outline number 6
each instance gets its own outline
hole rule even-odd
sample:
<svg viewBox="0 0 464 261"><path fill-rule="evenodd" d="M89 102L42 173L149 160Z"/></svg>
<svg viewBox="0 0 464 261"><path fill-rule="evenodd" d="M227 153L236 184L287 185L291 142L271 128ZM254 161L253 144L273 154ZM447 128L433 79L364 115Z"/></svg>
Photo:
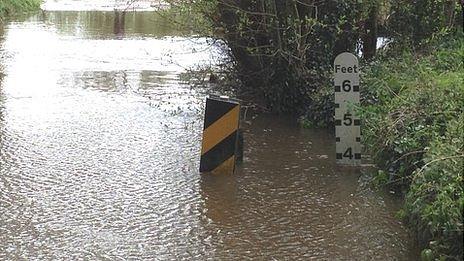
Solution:
<svg viewBox="0 0 464 261"><path fill-rule="evenodd" d="M351 85L350 80L345 80L344 82L343 80L342 87L345 92L349 92L351 89Z"/></svg>

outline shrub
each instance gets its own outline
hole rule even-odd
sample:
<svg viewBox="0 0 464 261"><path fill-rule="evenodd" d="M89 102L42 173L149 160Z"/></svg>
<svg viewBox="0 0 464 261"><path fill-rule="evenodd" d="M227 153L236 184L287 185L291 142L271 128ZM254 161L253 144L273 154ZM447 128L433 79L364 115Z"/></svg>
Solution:
<svg viewBox="0 0 464 261"><path fill-rule="evenodd" d="M6 16L16 12L21 12L34 10L39 8L41 1L42 0L1 0L0 3L0 19Z"/></svg>
<svg viewBox="0 0 464 261"><path fill-rule="evenodd" d="M400 57L386 58L380 62L375 62L364 68L362 96L363 107L359 109L364 121L363 133L364 143L378 166L382 169L374 179L383 181L387 184L403 188L406 193L406 203L402 212L407 221L417 230L422 247L426 247L423 253L424 258L441 258L445 259L462 258L462 217L463 205L464 137L464 41L461 35L455 35L444 39L440 39L432 46L428 46L427 53L404 52Z"/></svg>
<svg viewBox="0 0 464 261"><path fill-rule="evenodd" d="M445 30L453 30L458 29L462 30L462 17L460 11L460 1L454 0L417 0L413 1L405 0L390 0L391 4L390 14L387 23L387 33L389 36L397 39L397 43L411 43L413 47L419 47L426 40L432 38L433 35Z"/></svg>
<svg viewBox="0 0 464 261"><path fill-rule="evenodd" d="M464 200L463 178L464 168L464 114L461 117L449 123L448 130L444 136L435 138L430 145L430 149L426 153L424 159L424 166L414 172L413 179L410 190L407 195L405 207L406 211L407 219L417 230L421 241L424 246L432 250L434 257L438 258L462 260L463 254L463 222Z"/></svg>
<svg viewBox="0 0 464 261"><path fill-rule="evenodd" d="M464 54L464 41L458 38L441 47L435 49L428 55L416 55L409 53L404 54L400 59L390 59L380 63L372 64L364 69L362 101L363 105L361 113L364 120L363 134L368 151L372 153L375 161L382 168L390 171L391 175L390 182L409 183L407 177L416 169L423 166L422 158L431 141L445 134L448 122L456 118L463 113L464 103L464 85L462 80L464 76L463 64Z"/></svg>
<svg viewBox="0 0 464 261"><path fill-rule="evenodd" d="M330 74L333 58L339 53L345 51L354 51L358 38L357 22L360 15L360 3L355 0L308 1L258 0L227 0L209 1L197 1L198 7L204 5L202 11L211 20L217 35L227 43L235 68L242 83L240 91L268 106L272 111L300 114L306 111L313 98L312 95L324 84L330 80ZM327 113L326 110L318 113Z"/></svg>

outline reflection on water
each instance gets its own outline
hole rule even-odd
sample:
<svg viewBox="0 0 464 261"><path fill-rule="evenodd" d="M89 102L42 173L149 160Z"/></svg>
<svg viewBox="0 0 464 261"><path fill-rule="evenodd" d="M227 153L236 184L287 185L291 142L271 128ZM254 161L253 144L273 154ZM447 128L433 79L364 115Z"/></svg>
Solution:
<svg viewBox="0 0 464 261"><path fill-rule="evenodd" d="M54 11L52 12L43 12L38 18L43 21L44 20L47 25L55 27L60 33L70 35L80 36L85 38L102 39L115 38L115 30L123 31L129 37L136 38L160 38L168 36L179 36L188 35L191 31L183 27L179 26L174 20L176 16L175 14L165 15L152 12L125 12L123 17L123 12L119 11L74 11L64 12Z"/></svg>
<svg viewBox="0 0 464 261"><path fill-rule="evenodd" d="M188 37L184 32L155 29L156 25L170 22L153 20L148 12L126 13L124 31L114 31L115 12L67 12L55 11L40 14L25 21L9 21L0 37L1 70L6 74L0 87L0 259L202 259L223 260L247 258L261 259L386 260L404 260L418 258L410 236L401 223L393 217L399 203L389 196L359 188L359 171L336 168L333 156L334 144L332 135L324 130L302 130L290 119L261 115L245 128L245 160L234 176L214 177L198 173L204 99L207 91L180 82L178 75L188 67L206 63L214 64L222 56L219 48L210 45L208 39Z"/></svg>
<svg viewBox="0 0 464 261"><path fill-rule="evenodd" d="M141 11L152 11L166 8L168 5L166 1L160 0L95 0L47 0L42 4L41 8L48 11L111 11L116 9L118 10Z"/></svg>

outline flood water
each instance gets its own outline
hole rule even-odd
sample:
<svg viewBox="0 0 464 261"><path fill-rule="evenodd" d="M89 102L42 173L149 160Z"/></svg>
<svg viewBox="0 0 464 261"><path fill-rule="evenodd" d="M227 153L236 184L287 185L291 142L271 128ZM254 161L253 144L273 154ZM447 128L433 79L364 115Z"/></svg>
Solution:
<svg viewBox="0 0 464 261"><path fill-rule="evenodd" d="M0 85L0 260L30 259L169 260L222 260L245 259L274 260L416 260L418 256L412 236L395 216L401 201L388 193L374 192L360 185L360 170L348 170L334 166L334 136L328 130L305 130L298 127L294 120L280 117L261 115L245 124L245 159L233 176L209 176L198 173L201 143L202 117L207 88L194 87L180 80L180 74L188 68L216 63L221 56L220 48L211 45L210 39L193 37L189 31L173 27L173 22L150 12L127 13L123 27L112 11L87 10L88 2L69 1L47 1L49 9L27 18L14 19L0 25L0 71L3 79ZM60 6L72 6L64 11L60 11Z"/></svg>

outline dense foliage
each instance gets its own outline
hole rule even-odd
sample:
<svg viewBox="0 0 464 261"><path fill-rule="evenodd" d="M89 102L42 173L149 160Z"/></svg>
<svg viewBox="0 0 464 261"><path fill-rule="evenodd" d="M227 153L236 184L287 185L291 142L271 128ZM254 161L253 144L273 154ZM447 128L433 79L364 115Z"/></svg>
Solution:
<svg viewBox="0 0 464 261"><path fill-rule="evenodd" d="M381 169L374 178L379 183L393 184L404 189L406 196L406 203L403 214L406 219L417 231L422 247L430 250L426 256L462 259L463 204L464 200L463 186L464 160L464 36L459 34L438 39L427 48L427 52L417 53L406 51L399 57L384 58L364 67L363 83L366 87L363 94L364 100L362 109L364 143L378 165Z"/></svg>
<svg viewBox="0 0 464 261"><path fill-rule="evenodd" d="M363 93L363 113L366 141L369 151L375 152L373 155L382 168L393 168L399 180L416 169L418 160L422 158L424 150L435 136L442 136L446 131L448 122L454 119L463 113L464 101L464 71L463 67L464 51L464 41L458 37L438 46L428 55L407 52L402 55L401 59L393 58L377 62L365 67L363 78L363 85L367 87Z"/></svg>
<svg viewBox="0 0 464 261"><path fill-rule="evenodd" d="M420 237L425 248L423 255L428 259L449 259L462 260L463 254L463 222L464 200L463 178L464 172L464 113L455 120L450 121L445 135L437 137L432 141L424 157L424 166L414 172L411 187L406 198L405 212L408 222L413 225Z"/></svg>
<svg viewBox="0 0 464 261"><path fill-rule="evenodd" d="M411 47L420 47L424 40L430 39L433 35L442 31L462 24L462 18L459 1L451 0L417 0L413 1L407 0L396 0L391 2L391 8L387 31L388 35L394 38L399 44L409 43Z"/></svg>
<svg viewBox="0 0 464 261"><path fill-rule="evenodd" d="M459 13L459 3L455 0L418 0L414 1L396 0L333 0L326 1L304 0L200 0L198 1L187 1L189 6L203 14L214 28L217 36L227 43L234 66L235 76L241 80L241 84L238 95L252 100L277 112L290 112L300 115L305 114L310 121L318 120L327 123L331 121L332 104L325 102L326 88L331 83L331 68L334 56L344 51L356 52L362 50L365 59L370 60L375 56L378 35L395 39L394 45L414 47L441 31L454 28L462 23Z"/></svg>
<svg viewBox="0 0 464 261"><path fill-rule="evenodd" d="M203 1L204 6L203 11L210 19L218 34L227 44L235 64L236 74L242 82L242 86L239 90L241 95L253 99L257 102L265 105L274 111L300 113L304 112L311 101L312 92L316 92L321 83L329 83L332 60L336 54L343 51L354 51L358 37L356 28L356 22L360 14L359 2L355 0L343 1L305 1L230 0L232 1Z"/></svg>
<svg viewBox="0 0 464 261"><path fill-rule="evenodd" d="M1 0L0 3L0 20L5 17L5 16L10 15L16 12L21 12L34 10L39 8L41 1L42 0Z"/></svg>

